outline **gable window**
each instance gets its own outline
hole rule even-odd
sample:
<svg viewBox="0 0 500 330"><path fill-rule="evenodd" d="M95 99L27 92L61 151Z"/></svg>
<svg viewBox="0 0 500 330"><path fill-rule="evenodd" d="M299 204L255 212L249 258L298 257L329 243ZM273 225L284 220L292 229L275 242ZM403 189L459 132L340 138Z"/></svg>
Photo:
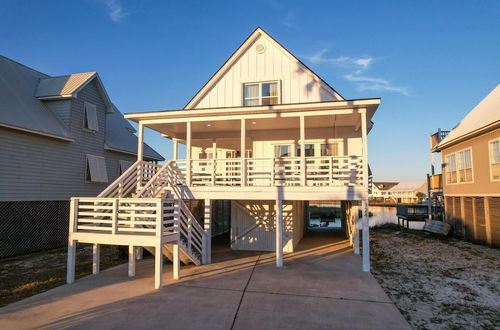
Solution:
<svg viewBox="0 0 500 330"><path fill-rule="evenodd" d="M471 149L467 149L459 152L458 155L459 160L458 164L459 174L459 181L462 182L471 182L473 181L472 174L472 166L471 153Z"/></svg>
<svg viewBox="0 0 500 330"><path fill-rule="evenodd" d="M119 160L119 173L120 175L124 173L128 168L134 164L135 163L130 161L124 160Z"/></svg>
<svg viewBox="0 0 500 330"><path fill-rule="evenodd" d="M305 157L311 157L315 156L315 145L313 144L305 144ZM298 144L296 150L296 156L299 157L301 156L301 146L302 145Z"/></svg>
<svg viewBox="0 0 500 330"><path fill-rule="evenodd" d="M86 157L86 174L85 181L90 182L96 182L103 183L108 182L108 178L107 174L106 165L104 157L100 156L93 155L87 154Z"/></svg>
<svg viewBox="0 0 500 330"><path fill-rule="evenodd" d="M276 145L275 148L275 157L277 158L288 157L292 156L291 153L292 150L291 145Z"/></svg>
<svg viewBox="0 0 500 330"><path fill-rule="evenodd" d="M321 144L321 156L338 156L338 143L328 143L326 144Z"/></svg>
<svg viewBox="0 0 500 330"><path fill-rule="evenodd" d="M490 141L489 144L490 166L491 180L494 181L500 181L500 139L496 139L498 140Z"/></svg>
<svg viewBox="0 0 500 330"><path fill-rule="evenodd" d="M272 105L279 104L279 85L277 81L267 82L252 83L244 84L243 89L243 106Z"/></svg>
<svg viewBox="0 0 500 330"><path fill-rule="evenodd" d="M83 129L94 132L97 132L98 130L97 110L95 105L91 103L85 102L84 103Z"/></svg>
<svg viewBox="0 0 500 330"><path fill-rule="evenodd" d="M457 183L457 175L456 162L456 158L455 154L453 154L446 157L446 179L448 184Z"/></svg>

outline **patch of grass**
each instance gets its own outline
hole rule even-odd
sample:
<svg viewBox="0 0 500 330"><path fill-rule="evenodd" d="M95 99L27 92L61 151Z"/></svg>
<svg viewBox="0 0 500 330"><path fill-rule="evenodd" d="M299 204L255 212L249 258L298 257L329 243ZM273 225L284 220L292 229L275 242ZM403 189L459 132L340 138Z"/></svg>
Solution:
<svg viewBox="0 0 500 330"><path fill-rule="evenodd" d="M6 259L0 260L0 307L48 290L66 283L66 272L67 252L67 248L60 248ZM91 274L92 266L92 250L90 245L86 245L80 244L77 249L75 273L75 278L80 278ZM100 267L101 270L123 263L127 261L120 257L119 248L116 246L106 246L101 246Z"/></svg>

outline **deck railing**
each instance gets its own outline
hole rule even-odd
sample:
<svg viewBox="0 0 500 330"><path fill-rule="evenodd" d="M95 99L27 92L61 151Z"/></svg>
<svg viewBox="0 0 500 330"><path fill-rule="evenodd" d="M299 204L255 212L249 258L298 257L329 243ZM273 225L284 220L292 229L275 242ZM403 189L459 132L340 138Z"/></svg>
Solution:
<svg viewBox="0 0 500 330"><path fill-rule="evenodd" d="M271 158L252 158L244 159L245 164L242 168L242 159L203 159L191 160L191 186L336 186L340 187L349 186L361 186L363 182L363 171L362 156L349 156L343 157L327 156L325 157L306 157L303 164L301 157ZM181 173L182 179L186 178L187 165L185 160L175 161ZM246 171L245 175L241 175L243 167Z"/></svg>

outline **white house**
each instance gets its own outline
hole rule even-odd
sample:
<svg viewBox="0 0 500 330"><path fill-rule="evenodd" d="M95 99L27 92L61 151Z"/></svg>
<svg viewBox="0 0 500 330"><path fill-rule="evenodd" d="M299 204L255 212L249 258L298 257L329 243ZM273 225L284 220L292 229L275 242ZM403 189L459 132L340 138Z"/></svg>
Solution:
<svg viewBox="0 0 500 330"><path fill-rule="evenodd" d="M416 203L421 201L420 193L427 195L427 186L426 181L407 181L405 182L373 182L372 191L370 195L370 200L387 202L394 203Z"/></svg>
<svg viewBox="0 0 500 330"><path fill-rule="evenodd" d="M98 244L117 244L130 246L129 274L134 275L136 245L162 252L174 262L174 277L179 277L179 262L210 263L211 245L212 206L219 200L230 200L231 210L231 245L232 249L276 251L276 266L283 266L283 252L293 251L305 232L305 206L308 201L341 201L347 224L346 230L354 246L355 253L359 253L357 221L357 204L363 207L363 269L369 272L368 183L368 151L367 136L372 126L371 120L380 103L380 99L346 99L262 29L258 27L182 109L125 114L126 118L138 124L139 140L142 141L144 126L154 130L173 141L173 159L160 166L143 161L142 143L138 144L138 160L133 166L96 198L74 198L72 204L73 220L70 226L68 282L73 282L74 249L77 242L95 243L94 262L98 272ZM205 214L203 223L197 221L186 205L187 200L203 201ZM162 253L156 253L156 286L161 287ZM186 145L185 158L180 159L179 144Z"/></svg>

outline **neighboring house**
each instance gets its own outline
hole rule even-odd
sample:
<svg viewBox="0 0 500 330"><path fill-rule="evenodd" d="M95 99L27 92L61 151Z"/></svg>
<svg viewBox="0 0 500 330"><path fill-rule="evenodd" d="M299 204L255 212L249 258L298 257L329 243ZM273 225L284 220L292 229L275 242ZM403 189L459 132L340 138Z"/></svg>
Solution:
<svg viewBox="0 0 500 330"><path fill-rule="evenodd" d="M130 275L134 274L133 244L162 252L174 262L174 278L178 277L179 257L183 262L210 263L211 227L220 220L211 211L219 201L230 201L230 245L232 249L245 250L276 251L276 265L283 266L283 252L294 251L305 232L305 217L308 201L340 201L346 222L345 232L353 242L355 253L359 253L357 205L363 208L363 269L369 272L368 184L369 180L367 136L373 124L371 120L380 103L380 99L346 99L330 86L263 30L258 27L189 102L183 109L126 114L126 118L138 123L140 137L145 126L173 141L173 159L160 168L153 168L153 178L141 174L140 169L125 174L106 189L97 199L73 199L74 216L70 236L68 282L72 283L75 246L77 242L93 242L97 248L103 242L130 246ZM106 215L98 225L101 232L96 234L80 215L89 215L88 208L98 209L94 222L100 215L99 206L106 207L105 197L119 198L112 207L122 219ZM197 222L186 205L186 200L197 200L204 204L204 222ZM161 287L162 253L156 253L156 286ZM186 159L179 159L179 144L186 145ZM119 187L136 180L137 185L120 193ZM139 223L133 219L140 213L142 218L149 214L150 218ZM124 198L129 193L145 202ZM126 215L119 212L123 205L131 212Z"/></svg>
<svg viewBox="0 0 500 330"><path fill-rule="evenodd" d="M95 196L113 181L135 161L138 140L133 128L111 102L97 73L93 72L54 77L37 71L0 55L0 248L0 257L23 253L66 244L67 238L69 203L70 196ZM164 160L156 151L144 145L144 158L153 162Z"/></svg>
<svg viewBox="0 0 500 330"><path fill-rule="evenodd" d="M455 234L470 240L485 242L494 245L500 245L500 84L493 90L475 108L466 115L454 129L449 132L441 131L431 136L431 152L441 152L442 172L442 180L434 180L442 183L446 221L453 226Z"/></svg>
<svg viewBox="0 0 500 330"><path fill-rule="evenodd" d="M427 193L427 186L425 181L410 181L408 182L374 182L374 188L370 196L370 200L394 203L420 203Z"/></svg>
<svg viewBox="0 0 500 330"><path fill-rule="evenodd" d="M398 182L374 182L373 181L371 194L369 195L370 199L371 200L375 201L388 202L395 202L391 199L390 192L389 194L390 189L398 184Z"/></svg>

